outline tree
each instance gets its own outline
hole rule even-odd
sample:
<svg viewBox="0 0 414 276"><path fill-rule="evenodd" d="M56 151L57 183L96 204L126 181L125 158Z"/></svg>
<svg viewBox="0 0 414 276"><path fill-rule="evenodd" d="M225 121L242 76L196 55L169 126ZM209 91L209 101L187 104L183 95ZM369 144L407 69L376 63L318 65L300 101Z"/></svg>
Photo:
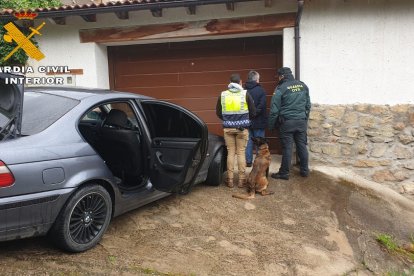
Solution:
<svg viewBox="0 0 414 276"><path fill-rule="evenodd" d="M23 65L27 63L28 57L24 51L20 49L11 57L6 61L2 60L18 45L14 41L11 43L6 42L3 38L7 31L4 29L4 25L9 22L2 21L0 24L0 66L11 65ZM10 9L17 10L30 9L50 7L56 7L61 5L61 2L58 0L0 0L0 9ZM31 33L30 29L23 27L15 25L27 36ZM36 45L38 45L33 36L30 40Z"/></svg>

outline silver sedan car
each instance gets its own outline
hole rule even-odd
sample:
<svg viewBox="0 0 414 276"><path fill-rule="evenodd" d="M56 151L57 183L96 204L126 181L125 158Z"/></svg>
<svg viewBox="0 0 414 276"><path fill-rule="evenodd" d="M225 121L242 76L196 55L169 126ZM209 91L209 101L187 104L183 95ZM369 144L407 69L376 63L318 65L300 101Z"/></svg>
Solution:
<svg viewBox="0 0 414 276"><path fill-rule="evenodd" d="M72 88L28 88L23 94L23 87L6 84L7 75L0 73L0 241L10 240L48 234L56 245L65 250L75 252L87 251L98 243L106 230L111 218L174 193L187 193L194 184L204 182L211 185L219 185L222 181L226 155L223 138L213 135L209 135L205 123L191 112L179 106L141 95L109 91Z"/></svg>

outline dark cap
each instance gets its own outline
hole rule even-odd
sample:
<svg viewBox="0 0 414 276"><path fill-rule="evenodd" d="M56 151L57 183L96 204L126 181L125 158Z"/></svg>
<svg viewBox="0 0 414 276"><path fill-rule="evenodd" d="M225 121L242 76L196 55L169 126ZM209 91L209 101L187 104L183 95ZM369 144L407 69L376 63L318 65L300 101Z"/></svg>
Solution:
<svg viewBox="0 0 414 276"><path fill-rule="evenodd" d="M285 75L292 74L292 72L290 68L288 67L281 67L283 68L279 68L277 71L277 72L279 76L281 75Z"/></svg>

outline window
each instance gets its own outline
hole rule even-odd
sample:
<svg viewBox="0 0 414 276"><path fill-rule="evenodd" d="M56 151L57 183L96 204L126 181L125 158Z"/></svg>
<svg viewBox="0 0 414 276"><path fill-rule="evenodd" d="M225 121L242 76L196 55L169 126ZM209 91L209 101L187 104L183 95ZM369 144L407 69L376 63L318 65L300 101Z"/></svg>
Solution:
<svg viewBox="0 0 414 276"><path fill-rule="evenodd" d="M94 109L87 113L81 120L81 122L98 122L102 121L103 116L100 108L94 108Z"/></svg>
<svg viewBox="0 0 414 276"><path fill-rule="evenodd" d="M169 106L168 104L151 102L142 102L143 109L146 116L148 128L149 128L152 138L159 137L193 138L201 138L200 127L195 120L183 111L178 108L173 106Z"/></svg>
<svg viewBox="0 0 414 276"><path fill-rule="evenodd" d="M133 110L129 103L121 102L116 102L118 103L113 103L105 105L104 109L108 110L108 113L111 109L115 109L123 111L127 116L127 123L129 128L136 130L138 130L138 124L137 119Z"/></svg>
<svg viewBox="0 0 414 276"><path fill-rule="evenodd" d="M35 92L26 92L24 95L22 126L22 135L32 135L40 132L47 128L72 109L80 102L74 99L54 95Z"/></svg>
<svg viewBox="0 0 414 276"><path fill-rule="evenodd" d="M134 130L139 130L139 125L137 119L133 110L130 104L125 102L117 102L113 103L108 103L94 108L85 114L81 120L80 119L80 124L90 124L97 125L97 124L101 125L105 120L112 109L119 110L126 114L126 118L125 127Z"/></svg>

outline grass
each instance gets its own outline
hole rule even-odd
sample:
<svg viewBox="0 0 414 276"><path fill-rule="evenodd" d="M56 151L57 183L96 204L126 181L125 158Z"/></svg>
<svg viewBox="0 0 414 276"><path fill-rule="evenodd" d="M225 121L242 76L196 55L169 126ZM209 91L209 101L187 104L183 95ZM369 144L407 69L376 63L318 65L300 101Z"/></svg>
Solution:
<svg viewBox="0 0 414 276"><path fill-rule="evenodd" d="M395 250L399 247L398 245L395 241L394 237L390 236L392 235L384 234L378 234L376 238L377 241L384 246L389 250L392 251L397 251Z"/></svg>
<svg viewBox="0 0 414 276"><path fill-rule="evenodd" d="M197 275L193 273L186 275L187 274L176 273L166 272L168 273L158 271L154 269L150 268L135 267L131 268L137 272L147 275L158 276L193 276Z"/></svg>
<svg viewBox="0 0 414 276"><path fill-rule="evenodd" d="M411 268L411 269L407 271L409 272L405 272L395 271L389 272L385 275L388 276L414 276L414 268Z"/></svg>
<svg viewBox="0 0 414 276"><path fill-rule="evenodd" d="M397 253L395 254L401 255L408 259L412 262L414 262L414 253L408 251L399 245L396 241L394 237L388 234L381 233L376 236L376 240L390 252ZM414 269L413 267L410 271L410 276L414 276ZM411 234L410 239L411 243L413 243L414 238L413 234ZM404 274L395 274L398 275L406 275Z"/></svg>
<svg viewBox="0 0 414 276"><path fill-rule="evenodd" d="M116 263L116 256L110 255L108 257L109 262L113 265Z"/></svg>

